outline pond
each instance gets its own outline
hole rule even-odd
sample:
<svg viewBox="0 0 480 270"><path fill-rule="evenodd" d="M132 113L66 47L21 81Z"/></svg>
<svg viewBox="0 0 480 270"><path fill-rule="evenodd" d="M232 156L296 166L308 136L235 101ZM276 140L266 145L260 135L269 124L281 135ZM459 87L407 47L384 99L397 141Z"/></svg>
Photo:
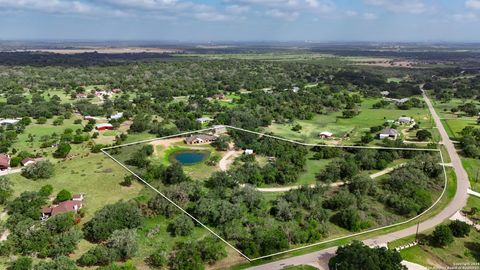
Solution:
<svg viewBox="0 0 480 270"><path fill-rule="evenodd" d="M176 152L170 155L170 160L175 160L179 162L183 165L193 165L203 161L208 158L210 152L206 151L186 150L182 151Z"/></svg>

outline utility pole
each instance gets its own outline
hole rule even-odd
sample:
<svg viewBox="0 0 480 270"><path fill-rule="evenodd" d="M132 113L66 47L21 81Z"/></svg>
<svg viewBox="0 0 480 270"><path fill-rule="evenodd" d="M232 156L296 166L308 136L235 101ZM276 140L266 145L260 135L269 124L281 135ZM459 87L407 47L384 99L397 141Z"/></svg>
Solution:
<svg viewBox="0 0 480 270"><path fill-rule="evenodd" d="M419 226L420 222L418 222L417 225L415 239L416 242L418 242L418 238Z"/></svg>

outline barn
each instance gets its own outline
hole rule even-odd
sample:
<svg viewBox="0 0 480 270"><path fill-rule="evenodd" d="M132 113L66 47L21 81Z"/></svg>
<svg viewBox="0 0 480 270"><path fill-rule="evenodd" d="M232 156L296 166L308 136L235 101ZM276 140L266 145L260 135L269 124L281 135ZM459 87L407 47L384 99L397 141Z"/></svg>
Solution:
<svg viewBox="0 0 480 270"><path fill-rule="evenodd" d="M104 123L100 124L96 124L95 129L98 131L111 130L113 129L113 125L108 123Z"/></svg>

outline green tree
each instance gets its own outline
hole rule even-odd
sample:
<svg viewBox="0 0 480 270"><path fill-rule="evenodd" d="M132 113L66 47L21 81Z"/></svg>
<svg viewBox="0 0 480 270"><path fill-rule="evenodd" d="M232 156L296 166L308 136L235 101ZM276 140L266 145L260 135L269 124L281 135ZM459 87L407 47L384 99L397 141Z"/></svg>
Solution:
<svg viewBox="0 0 480 270"><path fill-rule="evenodd" d="M108 205L96 212L93 218L84 225L83 229L85 238L91 241L98 241L107 240L115 230L128 229L139 227L142 221L142 216L140 210L136 205L126 202L121 201L114 204Z"/></svg>
<svg viewBox="0 0 480 270"><path fill-rule="evenodd" d="M458 237L464 237L469 235L471 228L471 226L465 222L458 220L454 220L449 224L449 228L451 229L453 236Z"/></svg>
<svg viewBox="0 0 480 270"><path fill-rule="evenodd" d="M229 136L221 135L213 142L210 144L214 147L219 151L225 151L228 149L231 139Z"/></svg>
<svg viewBox="0 0 480 270"><path fill-rule="evenodd" d="M181 215L177 217L173 220L173 221L169 223L167 230L169 231L172 236L185 236L189 235L193 232L194 226L194 224L191 218L186 215Z"/></svg>
<svg viewBox="0 0 480 270"><path fill-rule="evenodd" d="M10 198L13 193L12 184L8 177L4 176L0 176L0 204L5 204L9 198Z"/></svg>
<svg viewBox="0 0 480 270"><path fill-rule="evenodd" d="M62 202L73 199L72 198L72 194L67 190L63 189L57 194L55 201L55 202L60 203L58 202Z"/></svg>
<svg viewBox="0 0 480 270"><path fill-rule="evenodd" d="M10 270L31 270L32 268L33 261L32 258L28 257L20 257L12 263L7 269Z"/></svg>
<svg viewBox="0 0 480 270"><path fill-rule="evenodd" d="M138 250L138 244L136 239L137 235L135 230L129 229L118 230L113 232L113 233L109 238L106 244L108 248L112 249L117 254L117 258L124 261L131 258L135 255Z"/></svg>
<svg viewBox="0 0 480 270"><path fill-rule="evenodd" d="M330 270L407 270L407 268L401 264L402 258L400 254L396 251L378 247L371 248L358 241L353 241L351 244L339 247L336 252L335 256L330 259L328 265Z"/></svg>
<svg viewBox="0 0 480 270"><path fill-rule="evenodd" d="M182 166L179 162L174 162L169 166L167 167L163 174L163 181L164 183L169 185L173 184L177 184L185 181L189 181L189 177L185 175Z"/></svg>
<svg viewBox="0 0 480 270"><path fill-rule="evenodd" d="M54 157L57 158L63 158L67 157L67 156L71 150L71 146L67 143L63 142L58 145L56 150L53 154Z"/></svg>
<svg viewBox="0 0 480 270"><path fill-rule="evenodd" d="M432 135L430 131L422 129L422 130L417 131L416 136L419 141L424 141L428 139L431 139L432 137Z"/></svg>
<svg viewBox="0 0 480 270"><path fill-rule="evenodd" d="M161 268L166 266L168 262L168 255L166 247L162 245L156 249L147 259L147 263L151 266L157 268Z"/></svg>
<svg viewBox="0 0 480 270"><path fill-rule="evenodd" d="M201 257L201 253L197 245L193 242L179 242L175 247L169 258L169 269L176 270L182 270L186 269L193 270L204 270L204 264Z"/></svg>
<svg viewBox="0 0 480 270"><path fill-rule="evenodd" d="M211 236L208 236L203 239L199 242L199 246L201 255L203 261L210 264L215 262L226 257L227 255L224 244L218 239Z"/></svg>
<svg viewBox="0 0 480 270"><path fill-rule="evenodd" d="M454 241L453 234L449 226L445 225L440 225L436 226L431 236L432 244L437 245L435 246L443 247L450 244Z"/></svg>
<svg viewBox="0 0 480 270"><path fill-rule="evenodd" d="M26 178L35 180L40 179L47 179L54 175L54 167L52 163L47 160L37 161L36 163L26 167L22 168L21 172L22 176L26 177Z"/></svg>

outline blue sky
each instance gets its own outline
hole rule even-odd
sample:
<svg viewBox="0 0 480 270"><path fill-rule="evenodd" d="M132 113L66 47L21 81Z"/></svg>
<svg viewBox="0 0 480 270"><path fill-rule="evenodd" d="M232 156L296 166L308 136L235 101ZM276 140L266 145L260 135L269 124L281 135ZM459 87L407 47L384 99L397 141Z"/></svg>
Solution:
<svg viewBox="0 0 480 270"><path fill-rule="evenodd" d="M480 0L73 0L0 0L0 39L76 39L99 40L123 40L236 41L273 40L287 41L291 40L330 41L480 41Z"/></svg>

